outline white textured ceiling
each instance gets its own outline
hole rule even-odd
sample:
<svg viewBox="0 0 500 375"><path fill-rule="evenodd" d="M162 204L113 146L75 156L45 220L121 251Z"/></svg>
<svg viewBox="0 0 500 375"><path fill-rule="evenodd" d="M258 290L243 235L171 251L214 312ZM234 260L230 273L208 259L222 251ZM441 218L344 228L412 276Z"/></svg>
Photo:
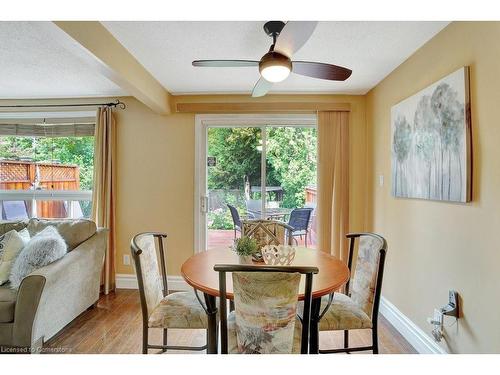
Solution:
<svg viewBox="0 0 500 375"><path fill-rule="evenodd" d="M74 46L74 50L60 44L61 38L68 37L51 22L0 22L0 99L35 98L81 97L90 96L110 96L127 95L123 90L88 66L84 64L78 56L81 52L78 46Z"/></svg>
<svg viewBox="0 0 500 375"><path fill-rule="evenodd" d="M166 89L174 94L191 93L250 93L259 76L258 68L193 68L191 62L196 59L259 59L269 48L271 40L262 30L263 22L132 22L119 21L102 23ZM428 40L446 26L448 22L320 22L309 42L293 57L298 60L320 61L345 66L353 70L352 76L345 82L334 82L293 75L285 81L275 85L272 92L292 93L309 92L350 93L363 94L372 88ZM94 96L118 96L129 94L81 60L82 49L73 41L66 42L67 35L51 22L0 22L0 99L77 97Z"/></svg>
<svg viewBox="0 0 500 375"><path fill-rule="evenodd" d="M167 90L174 94L193 93L249 93L259 77L258 68L195 68L190 65L193 59L247 59L258 60L269 48L271 40L262 30L263 22L133 22L117 21L102 23ZM297 60L308 60L336 64L353 69L353 75L345 82L335 82L310 78L292 74L286 81L274 85L272 92L292 93L299 92L319 92L364 94L378 83L420 47L449 23L447 22L320 22L311 38L293 58Z"/></svg>

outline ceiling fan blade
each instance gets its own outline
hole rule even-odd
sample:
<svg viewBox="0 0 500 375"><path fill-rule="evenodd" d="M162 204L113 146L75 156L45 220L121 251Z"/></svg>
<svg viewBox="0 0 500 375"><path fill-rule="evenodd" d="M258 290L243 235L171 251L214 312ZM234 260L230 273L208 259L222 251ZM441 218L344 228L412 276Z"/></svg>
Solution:
<svg viewBox="0 0 500 375"><path fill-rule="evenodd" d="M275 51L290 57L300 49L309 39L313 33L317 25L317 21L288 21L285 25L279 35L274 48Z"/></svg>
<svg viewBox="0 0 500 375"><path fill-rule="evenodd" d="M199 67L251 67L259 65L259 61L247 60L196 60L192 62L192 66Z"/></svg>
<svg viewBox="0 0 500 375"><path fill-rule="evenodd" d="M302 61L292 61L292 71L297 74L322 79L340 81L344 81L351 76L352 70L343 67L330 64L314 62Z"/></svg>
<svg viewBox="0 0 500 375"><path fill-rule="evenodd" d="M254 87L252 93L252 97L260 97L266 95L268 91L272 88L273 84L273 83L270 82L261 77L257 82Z"/></svg>

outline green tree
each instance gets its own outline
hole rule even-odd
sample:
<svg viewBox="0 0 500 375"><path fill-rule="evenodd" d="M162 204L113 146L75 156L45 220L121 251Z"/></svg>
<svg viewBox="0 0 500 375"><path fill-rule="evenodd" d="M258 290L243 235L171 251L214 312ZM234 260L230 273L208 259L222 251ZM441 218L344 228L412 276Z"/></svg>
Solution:
<svg viewBox="0 0 500 375"><path fill-rule="evenodd" d="M270 127L268 133L267 162L271 167L268 171L268 185L273 185L272 181L278 181L284 192L282 206L290 208L301 207L305 204L305 187L309 185L316 185L317 169L317 132L315 128L288 127Z"/></svg>
<svg viewBox="0 0 500 375"><path fill-rule="evenodd" d="M305 201L305 186L316 184L317 145L317 131L313 128L289 127L269 127L267 131L267 152L266 169L267 173L266 184L270 186L281 186L284 191L283 207L302 207ZM249 179L250 185L257 186L261 184L261 151L262 143L261 132L259 128L208 128L208 155L216 158L216 166L209 167L208 184L208 189L239 189L243 192L245 177Z"/></svg>
<svg viewBox="0 0 500 375"><path fill-rule="evenodd" d="M216 166L210 167L210 171L208 177L208 189L244 189L245 177L249 180L250 185L260 185L261 177L261 152L259 148L261 140L261 132L259 128L248 127L248 128L239 127L235 128L209 128L208 133L208 155L216 158Z"/></svg>

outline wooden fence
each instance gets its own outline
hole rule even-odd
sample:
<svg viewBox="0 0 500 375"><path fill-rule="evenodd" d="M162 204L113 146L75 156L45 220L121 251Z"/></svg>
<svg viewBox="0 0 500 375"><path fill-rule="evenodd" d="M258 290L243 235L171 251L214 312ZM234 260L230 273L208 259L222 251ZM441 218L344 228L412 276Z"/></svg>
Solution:
<svg viewBox="0 0 500 375"><path fill-rule="evenodd" d="M0 160L0 190L32 190L36 189L47 190L71 190L75 191L80 189L79 173L79 167L75 165L65 165L54 163L20 161ZM67 210L63 201L36 201L36 211L38 217L53 218L62 218L67 216ZM31 212L31 201L25 201L27 212Z"/></svg>
<svg viewBox="0 0 500 375"><path fill-rule="evenodd" d="M317 190L316 186L307 186L305 189L306 196L305 203L310 205L318 203L317 202Z"/></svg>

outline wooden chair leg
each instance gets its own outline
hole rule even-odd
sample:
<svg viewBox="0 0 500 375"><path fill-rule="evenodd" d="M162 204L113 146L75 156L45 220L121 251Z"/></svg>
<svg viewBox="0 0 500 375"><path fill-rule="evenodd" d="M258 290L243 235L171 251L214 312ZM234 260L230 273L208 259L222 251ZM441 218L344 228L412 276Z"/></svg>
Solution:
<svg viewBox="0 0 500 375"><path fill-rule="evenodd" d="M349 332L348 330L344 330L344 348L348 348L349 346Z"/></svg>
<svg viewBox="0 0 500 375"><path fill-rule="evenodd" d="M163 345L166 346L168 345L168 329L163 329ZM162 352L166 352L168 350L166 349L162 349Z"/></svg>

